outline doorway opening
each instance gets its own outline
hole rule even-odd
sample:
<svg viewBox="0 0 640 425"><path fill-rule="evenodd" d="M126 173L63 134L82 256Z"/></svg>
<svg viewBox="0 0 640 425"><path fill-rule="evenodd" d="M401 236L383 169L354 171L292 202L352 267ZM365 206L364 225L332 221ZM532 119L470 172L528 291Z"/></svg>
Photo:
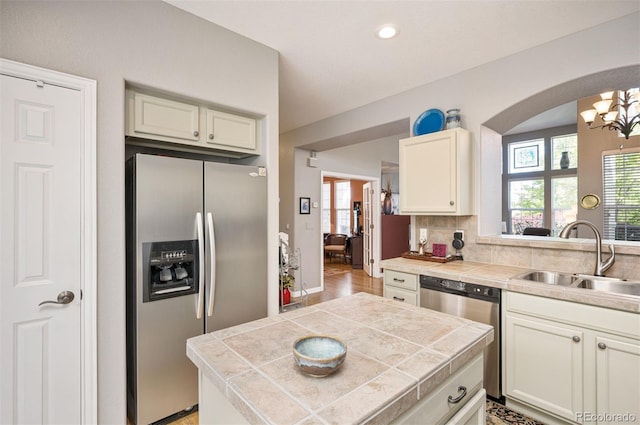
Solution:
<svg viewBox="0 0 640 425"><path fill-rule="evenodd" d="M325 276L343 273L348 273L352 270L362 270L370 277L380 277L379 262L380 243L379 224L380 204L372 200L379 199L380 188L379 179L370 177L338 173L323 172L321 182L322 203L321 238L323 257L321 264L321 285L323 289Z"/></svg>

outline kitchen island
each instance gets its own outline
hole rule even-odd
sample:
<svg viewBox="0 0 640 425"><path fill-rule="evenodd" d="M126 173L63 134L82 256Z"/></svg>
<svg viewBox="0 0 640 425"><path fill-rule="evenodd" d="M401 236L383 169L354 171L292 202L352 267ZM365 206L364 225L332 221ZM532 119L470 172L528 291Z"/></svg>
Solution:
<svg viewBox="0 0 640 425"><path fill-rule="evenodd" d="M482 387L482 357L484 349L493 339L493 327L365 293L360 293L189 339L187 343L187 355L199 369L199 397L200 423L302 424L329 423L442 423L469 410L471 404L477 407L464 418L473 417L472 424L484 421L484 391ZM292 347L295 339L310 334L334 335L347 343L348 351L344 364L336 373L324 378L309 377L298 370L292 355Z"/></svg>

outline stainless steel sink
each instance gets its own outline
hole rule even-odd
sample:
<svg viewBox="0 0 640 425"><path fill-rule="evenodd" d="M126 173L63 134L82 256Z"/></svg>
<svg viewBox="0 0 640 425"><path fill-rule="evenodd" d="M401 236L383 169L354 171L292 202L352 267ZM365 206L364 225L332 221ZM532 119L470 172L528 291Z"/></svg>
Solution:
<svg viewBox="0 0 640 425"><path fill-rule="evenodd" d="M640 281L628 281L618 278L566 273L549 271L535 271L522 274L512 279L525 280L553 285L586 289L628 295L640 296Z"/></svg>
<svg viewBox="0 0 640 425"><path fill-rule="evenodd" d="M576 286L576 287L620 294L640 296L640 282L630 282L619 280L590 279L584 278Z"/></svg>
<svg viewBox="0 0 640 425"><path fill-rule="evenodd" d="M528 272L515 278L516 279L526 280L543 283L557 285L566 286L570 286L575 283L579 279L577 275L565 273L548 271L535 271L531 272Z"/></svg>

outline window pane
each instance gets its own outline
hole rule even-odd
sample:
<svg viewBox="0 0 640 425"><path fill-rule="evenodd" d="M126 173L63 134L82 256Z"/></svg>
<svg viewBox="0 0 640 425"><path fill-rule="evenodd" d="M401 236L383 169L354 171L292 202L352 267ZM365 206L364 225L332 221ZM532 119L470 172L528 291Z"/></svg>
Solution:
<svg viewBox="0 0 640 425"><path fill-rule="evenodd" d="M563 177L561 178L553 178L551 182L551 236L557 236L565 225L577 219L577 177Z"/></svg>
<svg viewBox="0 0 640 425"><path fill-rule="evenodd" d="M509 174L516 173L543 171L544 169L544 139L537 139L528 141L509 143Z"/></svg>
<svg viewBox="0 0 640 425"><path fill-rule="evenodd" d="M543 210L538 209L536 210L511 210L511 224L512 234L521 235L524 229L528 227L544 227L544 219Z"/></svg>
<svg viewBox="0 0 640 425"><path fill-rule="evenodd" d="M335 182L335 190L336 194L335 196L336 202L336 206L335 204L336 209L348 209L350 205L350 181L344 182Z"/></svg>
<svg viewBox="0 0 640 425"><path fill-rule="evenodd" d="M521 234L525 227L543 227L544 219L544 179L537 179L535 180L515 180L509 182L509 210L511 229L511 234Z"/></svg>
<svg viewBox="0 0 640 425"><path fill-rule="evenodd" d="M543 179L536 179L534 180L514 180L509 182L509 195L510 209L544 209L544 183Z"/></svg>
<svg viewBox="0 0 640 425"><path fill-rule="evenodd" d="M336 223L336 233L350 235L351 201L350 197L351 193L351 181L335 182L335 201Z"/></svg>
<svg viewBox="0 0 640 425"><path fill-rule="evenodd" d="M336 232L340 234L350 235L350 217L349 210L336 210Z"/></svg>
<svg viewBox="0 0 640 425"><path fill-rule="evenodd" d="M551 162L551 168L555 170L562 168L560 164L563 152L567 152L569 160L569 164L568 168L577 168L578 164L578 143L577 134L571 134L567 135L552 137L551 142L552 155Z"/></svg>
<svg viewBox="0 0 640 425"><path fill-rule="evenodd" d="M323 233L331 233L331 223L330 219L331 213L331 183L323 183L322 194L322 229Z"/></svg>
<svg viewBox="0 0 640 425"><path fill-rule="evenodd" d="M640 152L633 152L603 156L603 175L604 235L605 239L640 241Z"/></svg>

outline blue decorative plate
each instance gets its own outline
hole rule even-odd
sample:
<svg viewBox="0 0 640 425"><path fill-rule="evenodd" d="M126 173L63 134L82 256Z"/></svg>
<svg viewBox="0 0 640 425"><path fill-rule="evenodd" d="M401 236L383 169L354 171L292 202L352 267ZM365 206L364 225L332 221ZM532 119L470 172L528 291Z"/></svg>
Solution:
<svg viewBox="0 0 640 425"><path fill-rule="evenodd" d="M429 109L421 114L417 119L414 124L413 129L414 136L416 136L435 132L440 131L444 128L445 119L445 115L441 110L437 109Z"/></svg>

